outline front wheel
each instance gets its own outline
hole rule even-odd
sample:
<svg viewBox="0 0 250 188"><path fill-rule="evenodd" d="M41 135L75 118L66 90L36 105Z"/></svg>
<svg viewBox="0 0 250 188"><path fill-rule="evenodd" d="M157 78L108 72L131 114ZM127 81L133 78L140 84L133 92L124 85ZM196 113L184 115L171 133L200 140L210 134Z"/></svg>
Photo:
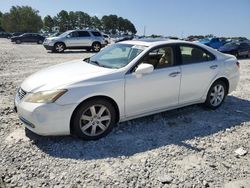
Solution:
<svg viewBox="0 0 250 188"><path fill-rule="evenodd" d="M55 52L61 53L64 52L65 48L65 45L62 43L56 43L54 47Z"/></svg>
<svg viewBox="0 0 250 188"><path fill-rule="evenodd" d="M99 99L95 100L91 100L84 103L79 106L76 110L72 118L72 130L73 134L85 140L95 140L105 136L106 135L110 132L114 126L116 122L115 120L116 112L115 114L115 109L112 104L105 100Z"/></svg>
<svg viewBox="0 0 250 188"><path fill-rule="evenodd" d="M205 103L206 106L211 109L217 109L223 102L226 96L227 92L226 86L224 82L220 81L216 81L210 88L208 92L207 97Z"/></svg>

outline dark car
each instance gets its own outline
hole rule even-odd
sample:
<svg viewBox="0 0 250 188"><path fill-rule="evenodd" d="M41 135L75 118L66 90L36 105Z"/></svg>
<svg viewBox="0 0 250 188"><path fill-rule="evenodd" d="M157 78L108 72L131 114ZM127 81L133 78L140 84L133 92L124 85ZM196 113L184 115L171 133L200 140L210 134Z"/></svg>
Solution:
<svg viewBox="0 0 250 188"><path fill-rule="evenodd" d="M238 58L239 57L250 57L250 44L245 42L232 42L228 43L218 49L221 52L234 55Z"/></svg>
<svg viewBox="0 0 250 188"><path fill-rule="evenodd" d="M26 33L19 36L13 37L11 37L11 42L15 42L15 43L19 44L23 42L35 42L39 44L42 44L45 39L46 38L36 33Z"/></svg>
<svg viewBox="0 0 250 188"><path fill-rule="evenodd" d="M13 34L12 32L12 37L17 36L19 36L25 33L21 32L14 32Z"/></svg>
<svg viewBox="0 0 250 188"><path fill-rule="evenodd" d="M12 35L10 33L6 32L0 32L0 38L11 38Z"/></svg>

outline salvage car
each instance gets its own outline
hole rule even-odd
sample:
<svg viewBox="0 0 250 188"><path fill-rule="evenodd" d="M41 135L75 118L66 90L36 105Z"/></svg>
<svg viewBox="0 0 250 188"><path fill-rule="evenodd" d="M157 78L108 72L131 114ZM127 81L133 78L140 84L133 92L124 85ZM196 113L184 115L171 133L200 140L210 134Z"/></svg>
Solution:
<svg viewBox="0 0 250 188"><path fill-rule="evenodd" d="M224 53L231 54L237 57L237 58L242 57L249 57L250 59L250 43L244 42L231 42L229 43L228 43L218 49L219 51Z"/></svg>
<svg viewBox="0 0 250 188"><path fill-rule="evenodd" d="M112 129L116 123L189 105L202 103L210 109L216 109L221 106L226 96L230 93L235 90L239 79L239 64L237 60L234 56L222 53L204 45L181 41L173 40L146 40L137 40L120 42L106 47L98 53L89 58L82 60L78 60L56 65L40 71L27 78L20 86L15 97L15 104L18 115L28 129L40 135L75 135L83 139L90 140L98 139L108 134Z"/></svg>
<svg viewBox="0 0 250 188"><path fill-rule="evenodd" d="M11 37L11 42L15 42L17 44L21 44L23 42L31 42L35 43L33 42L40 44L42 44L45 38L46 37L41 36L40 34L34 33L25 33L19 36L17 36Z"/></svg>

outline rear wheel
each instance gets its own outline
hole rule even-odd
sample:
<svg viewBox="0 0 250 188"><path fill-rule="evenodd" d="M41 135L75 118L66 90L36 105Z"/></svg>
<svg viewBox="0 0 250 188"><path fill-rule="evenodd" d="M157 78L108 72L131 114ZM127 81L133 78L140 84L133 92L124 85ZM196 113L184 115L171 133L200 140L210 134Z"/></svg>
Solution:
<svg viewBox="0 0 250 188"><path fill-rule="evenodd" d="M105 100L99 99L95 100L93 100L87 101L77 108L72 118L72 125L73 131L72 129L73 134L74 134L79 137L86 140L95 140L100 138L106 135L111 131L114 126L116 122L115 120L116 112L115 114L115 109L112 104Z"/></svg>
<svg viewBox="0 0 250 188"><path fill-rule="evenodd" d="M42 44L43 42L44 41L40 40L36 42L39 44Z"/></svg>
<svg viewBox="0 0 250 188"><path fill-rule="evenodd" d="M59 53L60 53L64 52L65 48L65 45L64 44L60 42L61 43L56 43L54 46L54 50Z"/></svg>
<svg viewBox="0 0 250 188"><path fill-rule="evenodd" d="M101 44L99 42L95 42L92 44L92 48L94 52L99 52L101 49Z"/></svg>
<svg viewBox="0 0 250 188"><path fill-rule="evenodd" d="M207 98L205 102L205 104L208 108L213 109L217 109L223 102L225 98L227 93L227 89L225 83L222 81L216 81L210 88L208 94L207 93Z"/></svg>

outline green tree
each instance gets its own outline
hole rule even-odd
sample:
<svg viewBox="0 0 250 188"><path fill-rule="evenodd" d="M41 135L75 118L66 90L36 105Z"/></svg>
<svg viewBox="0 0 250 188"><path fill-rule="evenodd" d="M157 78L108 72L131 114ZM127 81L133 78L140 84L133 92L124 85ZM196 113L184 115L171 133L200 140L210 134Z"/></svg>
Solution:
<svg viewBox="0 0 250 188"><path fill-rule="evenodd" d="M18 32L16 31L25 32L37 32L42 28L43 24L41 17L38 15L39 11L35 10L28 6L12 6L10 10L10 12L3 14L2 19L2 26L5 31L12 32Z"/></svg>
<svg viewBox="0 0 250 188"><path fill-rule="evenodd" d="M95 29L102 30L102 22L101 21L97 16L93 16L92 18L91 16L91 27L93 27Z"/></svg>
<svg viewBox="0 0 250 188"><path fill-rule="evenodd" d="M3 14L0 10L0 31L3 31L2 24L2 18Z"/></svg>
<svg viewBox="0 0 250 188"><path fill-rule="evenodd" d="M136 30L134 25L127 19L121 18L123 17L119 17L116 15L111 15L107 16L103 16L102 19L101 19L104 31L108 33L115 34L119 33L120 34L136 34L137 31Z"/></svg>
<svg viewBox="0 0 250 188"><path fill-rule="evenodd" d="M57 26L61 27L60 28L60 31L64 32L65 31L69 30L70 28L69 29L70 25L69 20L69 15L67 11L63 10L59 12L55 18L56 20Z"/></svg>
<svg viewBox="0 0 250 188"><path fill-rule="evenodd" d="M54 27L54 22L53 18L49 15L48 15L46 16L45 16L43 20L44 28L46 30L51 32L53 27Z"/></svg>

